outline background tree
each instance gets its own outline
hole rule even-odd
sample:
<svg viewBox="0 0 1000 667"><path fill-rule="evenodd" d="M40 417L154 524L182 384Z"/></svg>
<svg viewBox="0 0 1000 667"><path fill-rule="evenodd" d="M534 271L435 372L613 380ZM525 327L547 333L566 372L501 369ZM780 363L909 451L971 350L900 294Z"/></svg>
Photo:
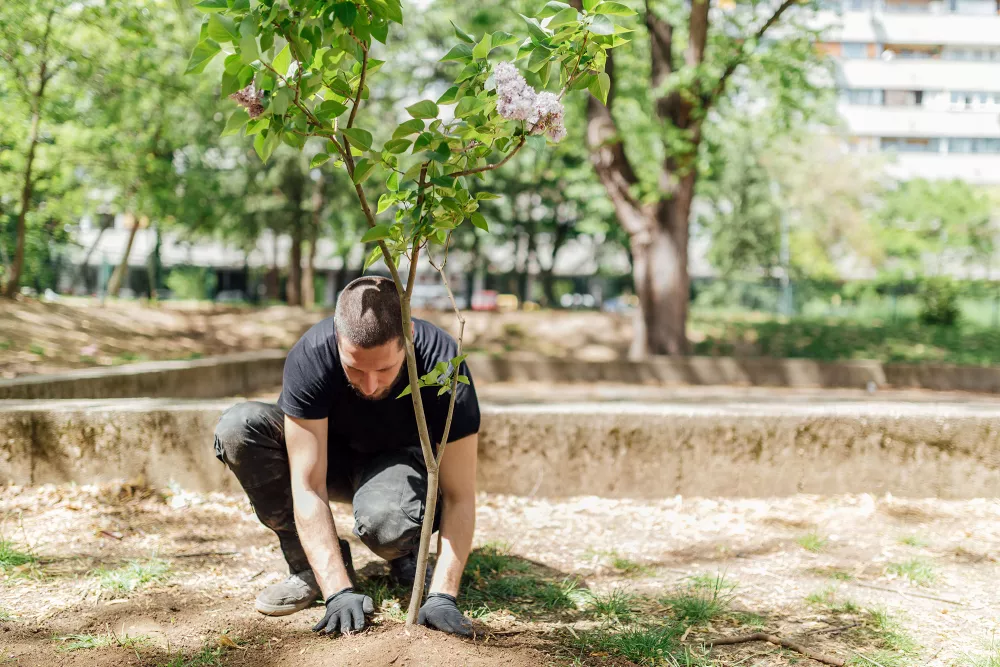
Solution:
<svg viewBox="0 0 1000 667"><path fill-rule="evenodd" d="M778 3L738 2L727 8L713 8L709 0L696 0L689 4L646 0L643 10L644 31L637 31L631 46L609 59L606 69L615 83L606 104L590 99L588 141L597 173L615 207L618 220L630 238L634 282L642 306L630 355L685 353L688 349L685 331L689 299L688 248L691 211L700 172L699 161L707 125L731 112L746 113L748 99L736 99L735 92L763 92L782 101L780 107L789 123L807 113L816 87L811 75L819 61L813 45L815 35L803 22L808 4L790 0ZM781 25L782 39L767 39Z"/></svg>

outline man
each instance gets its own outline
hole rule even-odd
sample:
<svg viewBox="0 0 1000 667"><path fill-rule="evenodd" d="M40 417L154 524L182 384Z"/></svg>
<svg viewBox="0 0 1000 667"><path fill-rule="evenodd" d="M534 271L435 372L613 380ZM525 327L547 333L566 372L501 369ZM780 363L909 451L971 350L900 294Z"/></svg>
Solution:
<svg viewBox="0 0 1000 667"><path fill-rule="evenodd" d="M352 502L355 521L354 534L377 555L389 561L391 579L403 586L412 587L428 482L411 397L397 398L408 384L398 295L391 280L364 276L347 285L339 297L334 316L321 321L306 332L289 353L284 366L283 387L277 405L246 401L225 411L215 432L215 454L234 472L262 523L276 533L291 576L264 589L256 599L256 610L267 615L287 615L309 607L322 593L328 609L314 631L347 633L363 629L373 606L371 598L353 590L353 569L348 543L339 539L328 501ZM420 610L419 623L460 635L471 634L471 623L458 610L455 599L474 532L476 462L480 414L475 389L459 383L447 449L440 468L440 500L434 526L439 530L439 552L426 600ZM456 341L432 324L415 319L413 334L419 375L457 356ZM442 436L450 397L432 386L421 391L432 442L436 447ZM464 363L458 372L470 375Z"/></svg>

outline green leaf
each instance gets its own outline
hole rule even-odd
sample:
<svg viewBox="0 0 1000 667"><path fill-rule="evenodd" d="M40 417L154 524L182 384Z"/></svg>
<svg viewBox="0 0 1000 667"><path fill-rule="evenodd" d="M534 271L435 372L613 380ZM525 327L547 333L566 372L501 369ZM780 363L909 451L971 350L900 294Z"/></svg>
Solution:
<svg viewBox="0 0 1000 667"><path fill-rule="evenodd" d="M431 145L434 135L429 132L422 132L414 142L412 152L415 154Z"/></svg>
<svg viewBox="0 0 1000 667"><path fill-rule="evenodd" d="M527 69L532 72L537 72L549 62L551 52L541 47L537 47L533 52L527 66Z"/></svg>
<svg viewBox="0 0 1000 667"><path fill-rule="evenodd" d="M232 42L239 39L239 33L233 20L222 14L213 14L209 16L208 22L207 33L210 38L218 42L223 43Z"/></svg>
<svg viewBox="0 0 1000 667"><path fill-rule="evenodd" d="M353 26L357 13L357 6L352 2L342 2L334 4L332 9L338 21L343 25L348 28Z"/></svg>
<svg viewBox="0 0 1000 667"><path fill-rule="evenodd" d="M331 80L327 85L333 92L344 97L353 97L354 92L348 83L338 76L338 77Z"/></svg>
<svg viewBox="0 0 1000 667"><path fill-rule="evenodd" d="M636 15L636 12L630 8L618 2L602 2L596 6L593 10L595 14L602 15L628 16L632 16Z"/></svg>
<svg viewBox="0 0 1000 667"><path fill-rule="evenodd" d="M455 116L461 118L474 114L484 108L488 102L488 100L482 100L476 97L469 96L461 99L455 109Z"/></svg>
<svg viewBox="0 0 1000 667"><path fill-rule="evenodd" d="M290 88L285 87L280 89L272 96L269 109L273 115L280 116L284 115L287 110L290 103L294 99L294 94Z"/></svg>
<svg viewBox="0 0 1000 667"><path fill-rule="evenodd" d="M571 7L569 4L562 2L552 1L546 3L542 10L538 13L537 18L541 19L553 16Z"/></svg>
<svg viewBox="0 0 1000 667"><path fill-rule="evenodd" d="M492 32L492 48L494 49L504 47L517 42L519 38L512 34L501 31Z"/></svg>
<svg viewBox="0 0 1000 667"><path fill-rule="evenodd" d="M386 182L386 186L390 191L394 192L398 191L399 185L399 175L397 171L393 171L389 176Z"/></svg>
<svg viewBox="0 0 1000 667"><path fill-rule="evenodd" d="M353 182L356 184L360 184L369 176L374 169L376 165L371 159L363 158L356 163L353 175Z"/></svg>
<svg viewBox="0 0 1000 667"><path fill-rule="evenodd" d="M521 14L518 15L526 22L530 35L537 40L544 42L548 37L548 33L539 25L537 20L529 18Z"/></svg>
<svg viewBox="0 0 1000 667"><path fill-rule="evenodd" d="M192 52L185 73L188 74L192 73L197 74L203 72L205 68L220 51L220 47L218 43L211 39L207 39L198 43Z"/></svg>
<svg viewBox="0 0 1000 667"><path fill-rule="evenodd" d="M433 102L428 100L424 100L408 107L406 109L410 115L417 119L426 119L437 118L439 111L437 105Z"/></svg>
<svg viewBox="0 0 1000 667"><path fill-rule="evenodd" d="M544 135L531 135L527 137L527 145L538 153L546 149L546 140Z"/></svg>
<svg viewBox="0 0 1000 667"><path fill-rule="evenodd" d="M473 57L473 50L468 44L458 44L453 47L445 56L440 59L441 62L452 61L464 61L472 57Z"/></svg>
<svg viewBox="0 0 1000 667"><path fill-rule="evenodd" d="M388 36L388 31L389 27L387 22L383 19L376 19L371 26L371 34L375 39L384 44L387 42Z"/></svg>
<svg viewBox="0 0 1000 667"><path fill-rule="evenodd" d="M395 197L391 195L387 194L382 194L378 201L376 215L378 215L382 213L393 205L396 201Z"/></svg>
<svg viewBox="0 0 1000 667"><path fill-rule="evenodd" d="M482 191L475 194L475 199L478 201L489 200L493 200L502 199L501 195L489 192Z"/></svg>
<svg viewBox="0 0 1000 667"><path fill-rule="evenodd" d="M404 389L397 397L398 400L398 398L402 398L412 393L412 387L411 385L407 385Z"/></svg>
<svg viewBox="0 0 1000 667"><path fill-rule="evenodd" d="M454 103L458 94L459 88L458 86L451 86L436 102L438 105Z"/></svg>
<svg viewBox="0 0 1000 667"><path fill-rule="evenodd" d="M410 135L424 130L424 121L419 119L411 119L400 124L393 133L393 139L396 139Z"/></svg>
<svg viewBox="0 0 1000 667"><path fill-rule="evenodd" d="M245 66L242 62L238 54L229 54L224 61L224 73L235 75Z"/></svg>
<svg viewBox="0 0 1000 667"><path fill-rule="evenodd" d="M585 11L590 12L594 9L594 7L600 4L601 0L583 0L583 6Z"/></svg>
<svg viewBox="0 0 1000 667"><path fill-rule="evenodd" d="M245 64L249 64L259 59L259 52L256 37L252 34L241 36L239 41L240 55L242 60Z"/></svg>
<svg viewBox="0 0 1000 667"><path fill-rule="evenodd" d="M359 128L347 128L342 131L350 143L362 150L370 150L372 144L373 138L370 132Z"/></svg>
<svg viewBox="0 0 1000 667"><path fill-rule="evenodd" d="M436 396L440 396L446 393L450 390L450 386L448 385L445 385L441 386Z"/></svg>
<svg viewBox="0 0 1000 667"><path fill-rule="evenodd" d="M274 59L271 66L280 74L284 77L287 73L291 62L290 44L286 44L284 47Z"/></svg>
<svg viewBox="0 0 1000 667"><path fill-rule="evenodd" d="M578 18L578 13L576 9L570 7L555 15L548 24L549 29L577 22Z"/></svg>
<svg viewBox="0 0 1000 667"><path fill-rule="evenodd" d="M475 59L484 59L488 56L492 46L492 34L487 33L472 51L472 54Z"/></svg>
<svg viewBox="0 0 1000 667"><path fill-rule="evenodd" d="M431 155L432 159L439 162L445 162L451 157L451 151L446 141L442 141Z"/></svg>
<svg viewBox="0 0 1000 667"><path fill-rule="evenodd" d="M230 116L223 131L221 136L228 136L238 134L245 124L249 122L249 116L244 109L236 109Z"/></svg>
<svg viewBox="0 0 1000 667"><path fill-rule="evenodd" d="M331 159L331 155L324 153L319 153L314 156L310 162L310 169L318 167L324 164Z"/></svg>
<svg viewBox="0 0 1000 667"><path fill-rule="evenodd" d="M474 226L484 231L489 232L488 224L484 216L480 212L476 212L471 215L471 220Z"/></svg>
<svg viewBox="0 0 1000 667"><path fill-rule="evenodd" d="M547 85L550 77L552 66L552 61L549 59L539 71L538 73L541 84L543 88Z"/></svg>
<svg viewBox="0 0 1000 667"><path fill-rule="evenodd" d="M335 100L327 100L318 105L314 113L320 120L329 120L340 116L347 110L347 106Z"/></svg>
<svg viewBox="0 0 1000 667"><path fill-rule="evenodd" d="M245 134L247 137L256 135L266 129L269 125L270 120L267 118L259 118L250 121L247 126Z"/></svg>
<svg viewBox="0 0 1000 667"><path fill-rule="evenodd" d="M386 4L388 8L388 16L390 20L398 24L402 25L403 19L401 4L400 0L386 0Z"/></svg>
<svg viewBox="0 0 1000 667"><path fill-rule="evenodd" d="M363 268L365 271L381 257L381 250L379 246L375 246L369 254L364 263Z"/></svg>
<svg viewBox="0 0 1000 667"><path fill-rule="evenodd" d="M587 27L587 30L592 33L598 35L612 35L615 31L615 27L612 21L604 15L597 15Z"/></svg>
<svg viewBox="0 0 1000 667"><path fill-rule="evenodd" d="M254 148L261 160L266 163L276 147L281 141L281 132L276 129L272 129L265 133L257 134L254 141Z"/></svg>
<svg viewBox="0 0 1000 667"><path fill-rule="evenodd" d="M226 0L203 0L195 5L195 8L202 12L209 13L214 13L226 11L228 7Z"/></svg>
<svg viewBox="0 0 1000 667"><path fill-rule="evenodd" d="M406 139L394 139L385 143L383 148L392 154L399 154L404 152L408 149L412 142Z"/></svg>
<svg viewBox="0 0 1000 667"><path fill-rule="evenodd" d="M391 225L387 224L376 224L376 225L367 230L360 241L366 243L382 240L390 237L391 233Z"/></svg>
<svg viewBox="0 0 1000 667"><path fill-rule="evenodd" d="M472 36L465 32L454 23L454 21L450 21L453 27L457 38L469 44L476 43Z"/></svg>
<svg viewBox="0 0 1000 667"><path fill-rule="evenodd" d="M607 99L610 89L610 76L606 73L602 72L592 81L588 87L589 91L598 99L603 103L607 104Z"/></svg>
<svg viewBox="0 0 1000 667"><path fill-rule="evenodd" d="M469 385L470 383L468 376L459 374L456 378L458 382L462 384Z"/></svg>

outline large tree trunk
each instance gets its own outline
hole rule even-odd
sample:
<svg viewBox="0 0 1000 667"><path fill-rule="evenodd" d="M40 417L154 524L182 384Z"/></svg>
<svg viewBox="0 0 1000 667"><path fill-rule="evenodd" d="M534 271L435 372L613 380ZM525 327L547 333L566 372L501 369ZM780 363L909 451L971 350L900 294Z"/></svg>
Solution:
<svg viewBox="0 0 1000 667"><path fill-rule="evenodd" d="M128 213L127 218L131 223L131 227L122 259L110 279L107 290L107 294L113 297L117 297L123 282L127 276L128 266L128 262L134 241L139 225L139 221L133 213Z"/></svg>
<svg viewBox="0 0 1000 667"><path fill-rule="evenodd" d="M292 231L291 240L292 241L289 256L288 276L286 284L286 301L289 306L298 306L302 305L301 296L302 268L302 230L301 225L296 224Z"/></svg>

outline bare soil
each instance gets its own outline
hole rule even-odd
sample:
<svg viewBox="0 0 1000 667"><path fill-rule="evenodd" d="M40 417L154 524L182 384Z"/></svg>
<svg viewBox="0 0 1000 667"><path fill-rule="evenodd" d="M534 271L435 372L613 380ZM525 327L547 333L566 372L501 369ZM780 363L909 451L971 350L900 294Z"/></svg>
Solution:
<svg viewBox="0 0 1000 667"><path fill-rule="evenodd" d="M0 665L201 665L411 665L632 665L612 652L580 649L571 639L596 628L596 620L580 610L529 613L514 605L477 615L477 639L468 641L401 624L389 603L383 604L376 627L356 637L316 637L308 630L322 615L318 606L286 618L266 618L253 611L252 600L261 587L283 578L283 564L273 535L257 523L244 497L146 489L138 480L130 485L0 488L0 536L10 546L34 554L38 561L7 568L0 576L0 628ZM892 664L950 667L1000 628L1000 593L996 586L1000 548L1000 501L901 500L890 497L853 496L758 499L671 498L658 501L610 500L591 497L551 499L482 495L478 510L477 543L506 542L512 554L549 572L552 582L576 577L579 586L600 594L618 589L655 599L684 588L693 576L722 574L737 586L729 613L694 628L683 640L695 650L710 638L748 633L750 613L758 627L843 659L877 655L872 640L857 631L869 607L884 608L919 646L917 652ZM713 649L709 664L774 666L811 663L795 653L757 642ZM114 569L133 559L160 559L170 566L163 578L120 593L101 585L98 568ZM385 565L351 537L356 567L372 582L385 574ZM113 636L127 645L69 651L68 635ZM901 573L900 565L920 563L929 579L917 583ZM334 515L341 533L348 534L353 523L348 508L336 506ZM827 603L805 600L818 592Z"/></svg>
<svg viewBox="0 0 1000 667"><path fill-rule="evenodd" d="M49 373L95 366L107 366L146 361L181 359L257 350L290 348L310 326L332 313L327 311L278 306L257 308L164 302L153 306L137 301L109 301L103 306L93 299L69 298L53 303L30 300L0 302L0 377L11 378L26 374ZM466 349L505 354L509 352L591 360L613 360L624 356L632 330L628 318L595 312L559 313L475 313L466 313ZM450 331L457 327L452 313L416 312L417 316L427 318Z"/></svg>

